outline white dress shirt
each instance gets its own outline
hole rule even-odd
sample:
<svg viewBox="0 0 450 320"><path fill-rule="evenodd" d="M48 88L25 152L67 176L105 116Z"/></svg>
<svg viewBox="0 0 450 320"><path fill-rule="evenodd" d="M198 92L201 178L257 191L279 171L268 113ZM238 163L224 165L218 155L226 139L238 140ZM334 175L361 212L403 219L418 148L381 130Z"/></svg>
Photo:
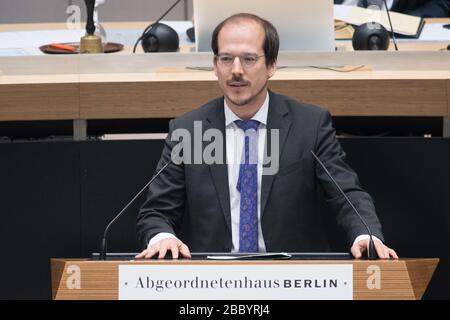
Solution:
<svg viewBox="0 0 450 320"><path fill-rule="evenodd" d="M245 134L243 130L238 127L234 121L241 119L233 113L225 101L224 111L225 115L226 141L226 151L228 171L228 177L230 197L231 222L232 230L232 252L239 252L239 234L240 212L240 193L236 188L239 175L240 164L243 150ZM257 133L258 137L258 152L257 175L258 179L257 184L257 204L258 226L258 246L259 252L266 252L264 240L261 227L261 197L262 169L265 141L266 136L265 132L266 128L269 104L269 96L268 93L262 106L259 110L251 119L260 122Z"/></svg>
<svg viewBox="0 0 450 320"><path fill-rule="evenodd" d="M236 187L239 175L239 171L243 148L245 135L243 130L238 127L234 121L241 120L229 107L224 99L224 107L226 138L226 151L230 200L231 225L232 241L232 247L231 252L239 252L239 233L240 211L240 194ZM262 168L266 135L264 130L266 130L269 105L269 94L267 93L265 101L257 113L250 119L260 121L257 133L258 135L258 160L257 169L258 181L257 194L258 236L258 246L259 252L266 252L265 244L261 226L261 195L262 173ZM150 240L148 246L149 247L161 240L168 238L176 238L176 236L170 233L159 233ZM361 235L355 239L354 243L360 240L369 238L369 235Z"/></svg>

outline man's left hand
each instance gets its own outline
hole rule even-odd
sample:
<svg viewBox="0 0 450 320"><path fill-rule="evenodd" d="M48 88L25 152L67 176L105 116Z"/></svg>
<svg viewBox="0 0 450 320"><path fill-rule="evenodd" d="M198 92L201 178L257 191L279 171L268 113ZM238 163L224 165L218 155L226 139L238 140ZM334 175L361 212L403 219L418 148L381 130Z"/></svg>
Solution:
<svg viewBox="0 0 450 320"><path fill-rule="evenodd" d="M392 249L383 244L382 242L378 240L374 240L374 244L379 258L382 259L388 259L392 258L394 259L398 259L396 252ZM353 256L357 259L361 259L364 252L366 252L368 248L369 244L369 239L365 239L357 242L351 247L351 252Z"/></svg>

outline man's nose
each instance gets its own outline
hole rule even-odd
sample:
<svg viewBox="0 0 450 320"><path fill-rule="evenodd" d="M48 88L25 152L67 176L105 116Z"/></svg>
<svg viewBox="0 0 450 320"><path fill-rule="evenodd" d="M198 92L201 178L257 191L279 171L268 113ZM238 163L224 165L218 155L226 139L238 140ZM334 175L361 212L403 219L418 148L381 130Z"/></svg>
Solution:
<svg viewBox="0 0 450 320"><path fill-rule="evenodd" d="M232 73L235 74L243 74L244 71L239 57L237 55L234 59L232 67Z"/></svg>

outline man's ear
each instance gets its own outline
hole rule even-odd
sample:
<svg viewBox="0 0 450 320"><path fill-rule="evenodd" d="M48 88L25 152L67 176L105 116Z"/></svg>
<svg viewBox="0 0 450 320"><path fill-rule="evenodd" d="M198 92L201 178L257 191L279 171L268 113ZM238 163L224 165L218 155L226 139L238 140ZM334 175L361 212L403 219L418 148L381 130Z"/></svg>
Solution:
<svg viewBox="0 0 450 320"><path fill-rule="evenodd" d="M216 77L218 77L217 68L217 59L218 58L214 57L213 62L214 72Z"/></svg>
<svg viewBox="0 0 450 320"><path fill-rule="evenodd" d="M268 78L271 78L275 73L277 69L277 61L274 61L272 65L268 67Z"/></svg>

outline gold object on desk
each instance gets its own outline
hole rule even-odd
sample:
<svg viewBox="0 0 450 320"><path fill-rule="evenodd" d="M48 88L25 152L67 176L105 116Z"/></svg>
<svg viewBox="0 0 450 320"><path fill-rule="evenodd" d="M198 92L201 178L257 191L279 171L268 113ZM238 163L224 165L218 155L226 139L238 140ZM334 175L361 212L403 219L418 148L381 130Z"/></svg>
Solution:
<svg viewBox="0 0 450 320"><path fill-rule="evenodd" d="M87 14L86 35L80 39L80 54L87 53L103 53L103 47L101 37L94 34L95 30L95 24L93 18L94 8L95 4L95 0L85 0L87 10Z"/></svg>
<svg viewBox="0 0 450 320"><path fill-rule="evenodd" d="M85 35L87 36L82 37L80 41L80 53L103 53L103 47L102 42L100 37L95 35Z"/></svg>

